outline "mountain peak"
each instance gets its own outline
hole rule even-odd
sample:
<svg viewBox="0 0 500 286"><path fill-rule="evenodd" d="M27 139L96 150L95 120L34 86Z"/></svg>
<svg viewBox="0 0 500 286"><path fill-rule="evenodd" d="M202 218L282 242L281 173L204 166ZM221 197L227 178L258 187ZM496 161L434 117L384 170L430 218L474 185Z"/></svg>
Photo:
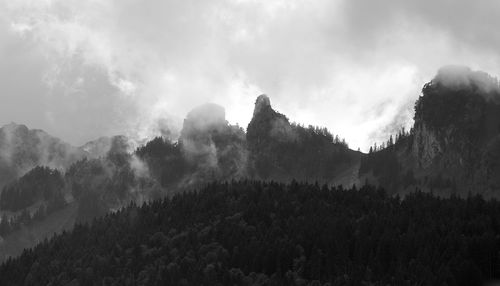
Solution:
<svg viewBox="0 0 500 286"><path fill-rule="evenodd" d="M258 96L255 103L255 107L253 115L255 116L257 114L263 110L263 109L270 108L272 109L269 97L267 95L263 94L259 96Z"/></svg>
<svg viewBox="0 0 500 286"><path fill-rule="evenodd" d="M256 100L256 104L259 104L270 105L270 101L269 97L265 94L262 94L258 96Z"/></svg>
<svg viewBox="0 0 500 286"><path fill-rule="evenodd" d="M253 116L247 128L247 139L250 145L258 149L262 143L265 145L267 140L288 140L291 138L295 137L291 124L286 116L274 110L271 106L269 96L262 94L256 100Z"/></svg>
<svg viewBox="0 0 500 286"><path fill-rule="evenodd" d="M461 66L447 66L440 69L432 81L426 84L422 91L422 95L417 101L415 108L415 126L417 127L424 124L434 130L452 132L458 134L465 135L470 139L479 139L480 135L485 135L489 137L496 134L498 131L497 125L500 120L498 114L500 98L500 88L498 80L485 72L479 71L474 71L467 67Z"/></svg>
<svg viewBox="0 0 500 286"><path fill-rule="evenodd" d="M437 74L431 82L430 84L439 84L447 88L455 91L462 90L476 90L486 99L498 100L500 96L500 85L498 79L483 71L475 71L468 67L464 66L449 65L440 68Z"/></svg>

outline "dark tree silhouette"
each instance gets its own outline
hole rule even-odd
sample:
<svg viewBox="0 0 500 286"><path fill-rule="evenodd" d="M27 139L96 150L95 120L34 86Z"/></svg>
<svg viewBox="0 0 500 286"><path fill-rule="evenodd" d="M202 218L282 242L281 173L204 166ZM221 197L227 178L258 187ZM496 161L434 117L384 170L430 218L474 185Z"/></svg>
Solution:
<svg viewBox="0 0 500 286"><path fill-rule="evenodd" d="M478 285L500 276L499 267L500 203L494 200L486 201L479 197L441 199L418 191L403 198L387 196L383 190L368 186L348 190L295 182L287 184L240 181L229 183L213 183L199 191L180 194L139 206L132 204L117 212L95 220L90 224L77 224L72 232L65 232L26 251L18 258L10 259L0 266L0 285L6 285L231 285Z"/></svg>

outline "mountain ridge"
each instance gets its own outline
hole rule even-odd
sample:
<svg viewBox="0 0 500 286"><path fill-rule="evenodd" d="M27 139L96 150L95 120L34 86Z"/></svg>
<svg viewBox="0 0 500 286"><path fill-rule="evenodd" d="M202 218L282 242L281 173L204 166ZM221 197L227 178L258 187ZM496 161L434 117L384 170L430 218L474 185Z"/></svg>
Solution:
<svg viewBox="0 0 500 286"><path fill-rule="evenodd" d="M272 181L285 183L293 180L313 182L330 185L358 186L372 184L385 188L392 195L406 195L417 190L432 192L441 196L480 194L486 197L500 197L500 104L495 100L500 93L495 87L499 82L487 75L460 68L452 70L455 77L459 71L458 84L450 84L451 77L443 76L447 69L440 71L424 88L415 106L415 124L409 132L402 131L388 141L384 148L375 148L366 154L349 149L346 142L323 128L291 123L287 116L274 109L267 94L256 98L252 119L245 130L226 121L224 107L214 104L201 105L188 113L177 141L158 137L135 149L126 136L103 137L76 148L81 156L60 173L62 186L53 199L49 194L44 205L22 196L32 193L25 188L43 181L44 176L16 174L11 178L19 177L9 188L9 200L19 200L22 207L33 204L2 220L0 231L15 231L2 234L8 238L17 235L20 225L36 225L48 215L55 216L72 206L76 222L86 222L110 212L116 212L132 201L140 203L198 189L213 181L228 181L244 179ZM35 154L25 160L33 165L45 158L64 158L39 155L47 150L59 150L65 144L42 131L31 131L25 126L12 124L0 130L0 151L5 143L21 141L11 146L24 146L23 137L26 141L27 150L36 150L20 154ZM8 249L8 244L0 247L0 260L4 254L1 249ZM57 207L48 211L51 200ZM42 188L36 195L50 193ZM59 192L63 195L65 201L61 203ZM477 86L486 82L487 88Z"/></svg>

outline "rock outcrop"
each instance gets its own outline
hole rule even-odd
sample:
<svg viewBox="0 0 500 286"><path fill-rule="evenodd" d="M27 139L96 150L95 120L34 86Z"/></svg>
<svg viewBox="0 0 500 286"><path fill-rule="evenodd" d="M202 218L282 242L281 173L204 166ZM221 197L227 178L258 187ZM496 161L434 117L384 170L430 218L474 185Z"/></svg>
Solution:
<svg viewBox="0 0 500 286"><path fill-rule="evenodd" d="M500 134L500 90L498 80L483 72L473 71L465 67L445 67L439 71L435 78L423 87L422 94L415 104L414 126L405 139L380 152L395 153L401 171L400 176L410 173L416 177L404 181L402 177L391 180L395 192L408 187L403 181L412 182L410 188L418 187L429 190L438 190L443 194L454 194L465 195L469 193L481 193L487 196L500 196L500 190L495 183L500 174L496 175L489 154L496 151L494 142ZM369 157L380 156L374 154ZM366 172L366 165L362 170Z"/></svg>

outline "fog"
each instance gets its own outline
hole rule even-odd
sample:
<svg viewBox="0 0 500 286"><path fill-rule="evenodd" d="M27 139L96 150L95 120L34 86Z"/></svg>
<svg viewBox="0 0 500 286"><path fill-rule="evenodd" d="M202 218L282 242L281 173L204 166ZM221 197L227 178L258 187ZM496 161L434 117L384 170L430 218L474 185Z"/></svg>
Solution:
<svg viewBox="0 0 500 286"><path fill-rule="evenodd" d="M14 1L0 0L0 125L13 121L26 124L31 128L41 128L75 145L81 145L98 137L122 134L138 139L160 135L177 138L187 111L203 103L213 102L225 107L228 122L246 127L251 118L255 98L263 92L270 96L276 109L295 122L324 126L347 140L351 148L366 150L373 142L384 140L402 126L411 127L413 105L424 83L430 81L441 66L451 64L464 65L496 75L500 74L498 51L500 45L497 28L500 20L500 3L492 0L479 3L464 1L414 1L386 0L375 2L344 0L284 1L280 0L172 1L148 1L124 0L80 1L72 0Z"/></svg>

